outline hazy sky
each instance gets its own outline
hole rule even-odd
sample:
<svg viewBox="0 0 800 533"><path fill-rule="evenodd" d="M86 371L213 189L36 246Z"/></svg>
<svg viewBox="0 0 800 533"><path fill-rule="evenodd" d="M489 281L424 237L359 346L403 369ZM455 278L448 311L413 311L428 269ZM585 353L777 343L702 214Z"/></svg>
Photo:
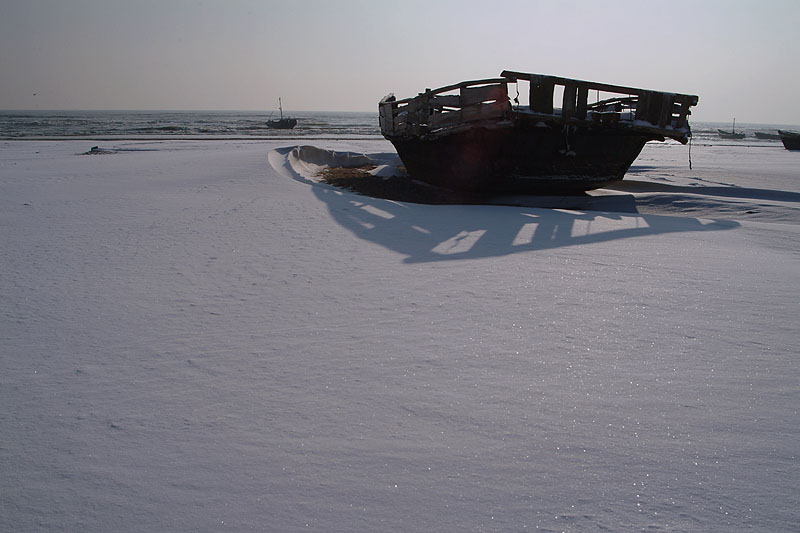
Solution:
<svg viewBox="0 0 800 533"><path fill-rule="evenodd" d="M796 34L800 19L800 0L719 1L581 0L566 1L364 0L0 0L0 109L189 109L250 110L274 109L280 95L287 110L373 111L386 92L408 97L426 88L496 75L508 69L700 95L694 120L800 124L800 48Z"/></svg>

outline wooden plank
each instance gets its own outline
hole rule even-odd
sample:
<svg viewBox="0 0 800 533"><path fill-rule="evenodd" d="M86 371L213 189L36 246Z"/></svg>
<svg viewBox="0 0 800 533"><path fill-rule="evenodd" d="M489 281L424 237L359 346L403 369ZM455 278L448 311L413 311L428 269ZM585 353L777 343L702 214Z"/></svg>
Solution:
<svg viewBox="0 0 800 533"><path fill-rule="evenodd" d="M663 93L662 96L661 110L661 114L658 121L658 125L660 128L664 128L668 125L672 125L672 115L675 95L667 93Z"/></svg>
<svg viewBox="0 0 800 533"><path fill-rule="evenodd" d="M480 120L490 118L502 117L504 113L510 111L511 107L509 101L498 101L490 103L483 103L476 106L472 106L462 109L462 116L467 120Z"/></svg>
<svg viewBox="0 0 800 533"><path fill-rule="evenodd" d="M636 104L635 119L646 121L648 116L650 105L651 95L648 91L639 96L638 100Z"/></svg>
<svg viewBox="0 0 800 533"><path fill-rule="evenodd" d="M443 107L461 107L461 99L460 95L440 95L434 97L432 103L435 108L440 109Z"/></svg>
<svg viewBox="0 0 800 533"><path fill-rule="evenodd" d="M520 79L540 83L544 79L551 80L554 84L565 86L572 84L579 84L586 85L589 89L598 91L633 95L638 95L642 93L644 89L621 86L597 82L546 75L515 72L516 71L505 71L501 72L501 76L514 80Z"/></svg>
<svg viewBox="0 0 800 533"><path fill-rule="evenodd" d="M458 124L463 122L461 111L453 111L455 112L439 113L430 117L429 125L431 130L434 130Z"/></svg>
<svg viewBox="0 0 800 533"><path fill-rule="evenodd" d="M475 85L500 84L504 84L508 82L508 80L504 78L491 78L489 79L466 81L451 85L439 88L429 91L429 94L435 95L447 92L461 89L463 87L467 87ZM405 99L396 100L397 104L407 103L420 97L426 95L426 93L422 93L414 97L410 97Z"/></svg>
<svg viewBox="0 0 800 533"><path fill-rule="evenodd" d="M388 102L386 103L382 103L379 107L379 121L381 132L384 134L393 135L395 130L394 123L394 118L392 109L394 104Z"/></svg>
<svg viewBox="0 0 800 533"><path fill-rule="evenodd" d="M577 91L576 114L576 118L581 119L586 119L586 114L588 102L589 88L584 85L578 85Z"/></svg>
<svg viewBox="0 0 800 533"><path fill-rule="evenodd" d="M501 84L505 84L509 81L504 78L491 78L489 79L475 80L460 82L460 83L438 88L432 91L434 94L438 94L454 90L477 85Z"/></svg>
<svg viewBox="0 0 800 533"><path fill-rule="evenodd" d="M501 102L485 103L471 106L458 111L433 114L429 119L429 125L431 130L442 128L479 120L494 119L502 117L506 112L510 111L510 102Z"/></svg>
<svg viewBox="0 0 800 533"><path fill-rule="evenodd" d="M693 102L692 98L683 97L678 99L681 100L681 107L675 125L676 128L683 128L686 124L688 115L690 114L690 107L697 102L696 98Z"/></svg>
<svg viewBox="0 0 800 533"><path fill-rule="evenodd" d="M553 110L554 84L552 80L547 79L543 79L536 82L531 81L529 92L529 105L531 110L539 113L552 114Z"/></svg>
<svg viewBox="0 0 800 533"><path fill-rule="evenodd" d="M656 126L658 125L661 117L661 111L663 103L662 94L654 91L650 91L650 103L646 117L646 120L650 123Z"/></svg>
<svg viewBox="0 0 800 533"><path fill-rule="evenodd" d="M427 109L430 105L430 100L433 98L428 98L426 94L425 97L420 97L408 102L406 106L404 106L403 111L408 112L409 114L418 112L423 109Z"/></svg>
<svg viewBox="0 0 800 533"><path fill-rule="evenodd" d="M566 86L565 84L562 102L562 117L574 117L576 110L577 86L574 84L570 84Z"/></svg>
<svg viewBox="0 0 800 533"><path fill-rule="evenodd" d="M508 101L507 86L504 84L497 84L475 87L462 87L460 91L461 103L461 108L476 104L489 101Z"/></svg>

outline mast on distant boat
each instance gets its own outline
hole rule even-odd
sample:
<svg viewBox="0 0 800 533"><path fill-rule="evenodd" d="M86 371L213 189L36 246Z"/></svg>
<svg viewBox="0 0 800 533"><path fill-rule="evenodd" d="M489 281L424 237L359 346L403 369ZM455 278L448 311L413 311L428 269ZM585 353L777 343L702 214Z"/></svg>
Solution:
<svg viewBox="0 0 800 533"><path fill-rule="evenodd" d="M284 118L282 112L282 102L279 96L279 104L280 120L267 120L267 128L278 129L291 129L295 127L297 123L297 119L286 117L288 118Z"/></svg>
<svg viewBox="0 0 800 533"><path fill-rule="evenodd" d="M733 120L733 126L731 131L721 130L723 129L718 129L718 132L721 137L727 139L742 139L745 137L745 133L736 133L735 128L735 117Z"/></svg>

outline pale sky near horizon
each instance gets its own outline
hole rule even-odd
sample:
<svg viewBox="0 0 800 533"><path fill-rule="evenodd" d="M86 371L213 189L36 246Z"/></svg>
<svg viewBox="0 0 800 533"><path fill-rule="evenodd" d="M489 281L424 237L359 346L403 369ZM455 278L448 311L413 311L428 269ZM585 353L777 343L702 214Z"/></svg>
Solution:
<svg viewBox="0 0 800 533"><path fill-rule="evenodd" d="M405 98L426 89L466 80L497 76L504 69L564 76L608 83L700 95L700 101L694 112L694 120L786 124L800 124L800 49L796 35L800 17L800 1L794 0L675 0L670 2L614 0L528 1L417 0L0 0L0 109L69 109L272 110L282 96L285 111L375 111L380 98L390 92Z"/></svg>

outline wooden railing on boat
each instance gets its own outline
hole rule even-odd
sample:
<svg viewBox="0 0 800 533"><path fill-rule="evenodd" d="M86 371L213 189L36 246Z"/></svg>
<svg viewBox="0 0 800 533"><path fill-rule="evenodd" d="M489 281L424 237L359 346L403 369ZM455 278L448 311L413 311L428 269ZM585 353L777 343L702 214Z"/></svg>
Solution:
<svg viewBox="0 0 800 533"><path fill-rule="evenodd" d="M613 128L627 128L656 136L669 137L685 143L690 133L687 119L691 107L697 104L698 96L648 90L546 75L504 71L499 78L468 81L433 90L429 89L415 97L396 100L392 94L380 101L379 116L381 130L387 137L414 137L428 134L449 133L458 129L473 127L477 121L484 127L499 127L510 124L514 114L521 114L533 120L572 125L600 125ZM508 94L508 85L520 80L529 82L529 106L512 106ZM610 93L612 97L589 103L590 91ZM561 108L554 108L555 89L560 86L563 92Z"/></svg>
<svg viewBox="0 0 800 533"><path fill-rule="evenodd" d="M432 90L428 89L416 97L396 100L392 94L380 101L379 108L379 119L382 132L390 136L415 136L443 129L450 129L470 124L476 121L501 119L506 115L510 115L511 108L508 96L507 87L508 80L504 78L489 79L469 81ZM446 94L454 91L459 94Z"/></svg>

